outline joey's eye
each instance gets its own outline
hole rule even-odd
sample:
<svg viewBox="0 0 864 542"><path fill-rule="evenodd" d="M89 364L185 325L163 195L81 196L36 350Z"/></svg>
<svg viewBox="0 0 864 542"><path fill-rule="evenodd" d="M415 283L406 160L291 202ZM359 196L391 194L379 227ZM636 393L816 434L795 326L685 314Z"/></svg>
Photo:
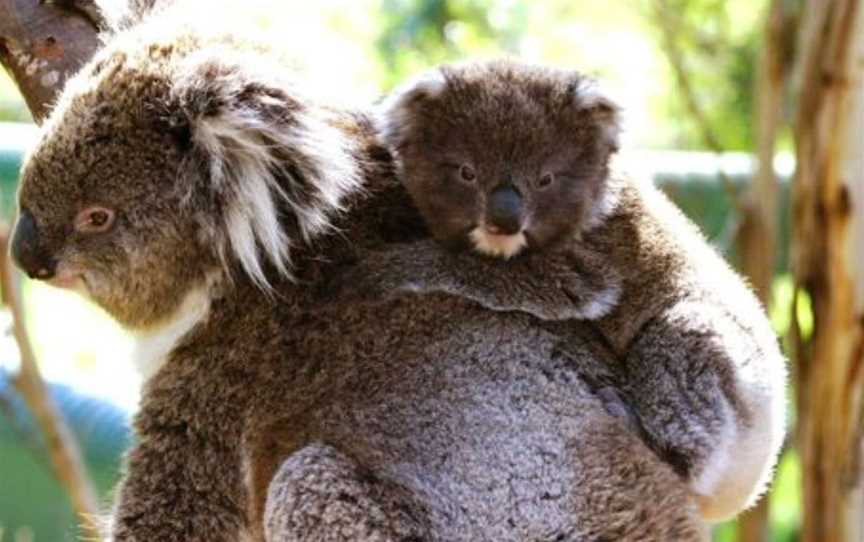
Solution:
<svg viewBox="0 0 864 542"><path fill-rule="evenodd" d="M476 179L476 174L470 166L466 165L462 165L460 168L460 173L461 179L465 182L469 183L473 183Z"/></svg>
<svg viewBox="0 0 864 542"><path fill-rule="evenodd" d="M536 181L536 185L538 189L543 189L549 187L554 181L554 174L548 173L542 176Z"/></svg>
<svg viewBox="0 0 864 542"><path fill-rule="evenodd" d="M77 232L88 234L107 232L112 226L114 221L115 215L113 210L102 207L95 206L86 208L79 213L75 220L74 227Z"/></svg>

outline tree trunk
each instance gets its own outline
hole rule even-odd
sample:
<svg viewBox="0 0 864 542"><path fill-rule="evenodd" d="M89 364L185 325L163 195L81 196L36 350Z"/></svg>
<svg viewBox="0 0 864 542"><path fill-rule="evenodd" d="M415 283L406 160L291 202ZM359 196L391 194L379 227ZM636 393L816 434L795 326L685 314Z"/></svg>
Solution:
<svg viewBox="0 0 864 542"><path fill-rule="evenodd" d="M770 4L765 22L762 48L758 59L755 98L757 150L757 169L743 208L745 212L738 232L737 243L741 271L749 280L761 302L767 309L771 301L771 288L777 261L778 201L779 185L774 167L777 133L782 119L783 95L788 73L789 58L784 43L791 27L784 0L773 0ZM770 494L763 497L756 507L744 513L738 520L738 542L766 542L769 538L769 516Z"/></svg>
<svg viewBox="0 0 864 542"><path fill-rule="evenodd" d="M798 168L793 193L793 266L797 287L807 292L812 300L814 327L809 343L798 351L799 422L798 435L803 470L804 514L802 541L860 542L863 538L864 490L861 479L862 403L864 388L864 186L864 7L859 0L827 0L806 3L799 49L800 96L795 129Z"/></svg>
<svg viewBox="0 0 864 542"><path fill-rule="evenodd" d="M784 0L773 0L767 16L763 41L758 63L755 96L757 152L757 169L745 203L747 214L744 218L738 245L740 249L741 269L748 278L761 301L767 306L770 301L771 287L776 267L776 242L778 226L778 201L779 187L774 165L777 135L782 116L783 96L788 64L783 45L785 32L789 30L788 20L784 12Z"/></svg>

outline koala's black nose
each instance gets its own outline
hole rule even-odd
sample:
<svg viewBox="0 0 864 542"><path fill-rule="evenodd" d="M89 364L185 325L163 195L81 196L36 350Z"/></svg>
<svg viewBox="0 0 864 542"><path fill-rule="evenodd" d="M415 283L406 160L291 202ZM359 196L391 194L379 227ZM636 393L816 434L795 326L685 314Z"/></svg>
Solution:
<svg viewBox="0 0 864 542"><path fill-rule="evenodd" d="M495 233L510 235L518 233L522 229L523 213L523 203L522 198L518 192L512 186L506 185L495 189L489 196L486 219L487 225Z"/></svg>
<svg viewBox="0 0 864 542"><path fill-rule="evenodd" d="M37 225L32 213L25 209L21 209L14 231L11 243L11 255L14 262L32 278L46 280L51 278L55 275L57 262L48 252L41 243Z"/></svg>

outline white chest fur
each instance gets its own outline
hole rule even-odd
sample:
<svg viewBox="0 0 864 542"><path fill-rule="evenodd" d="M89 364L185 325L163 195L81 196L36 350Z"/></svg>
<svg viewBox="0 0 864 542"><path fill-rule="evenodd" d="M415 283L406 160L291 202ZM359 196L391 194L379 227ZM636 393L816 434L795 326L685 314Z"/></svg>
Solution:
<svg viewBox="0 0 864 542"><path fill-rule="evenodd" d="M133 332L134 343L133 352L133 360L143 380L147 380L156 373L167 360L170 353L182 338L199 323L205 320L209 312L211 298L208 288L201 287L188 292L183 301L175 312L168 318L155 326Z"/></svg>

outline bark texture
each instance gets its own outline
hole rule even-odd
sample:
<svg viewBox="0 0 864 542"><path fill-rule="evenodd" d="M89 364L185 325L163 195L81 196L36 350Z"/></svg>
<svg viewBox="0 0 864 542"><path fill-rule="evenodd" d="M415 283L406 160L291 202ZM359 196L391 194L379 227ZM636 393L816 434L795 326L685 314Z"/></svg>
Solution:
<svg viewBox="0 0 864 542"><path fill-rule="evenodd" d="M798 167L793 194L793 265L797 288L807 293L812 301L814 324L813 333L797 348L799 409L798 436L803 469L804 489L804 518L802 541L859 541L864 539L862 524L864 505L861 476L862 400L864 389L864 280L861 273L864 262L864 142L864 8L859 0L829 0L806 3L799 45L799 101L795 131Z"/></svg>
<svg viewBox="0 0 864 542"><path fill-rule="evenodd" d="M784 0L772 0L767 10L763 36L763 42L758 61L755 94L757 153L757 169L744 204L744 214L737 237L737 243L741 270L750 282L760 300L767 308L771 302L771 288L777 261L778 213L779 184L774 167L777 135L783 119L783 100L791 62L788 36L794 35L794 21ZM743 514L738 521L738 542L768 542L770 533L769 522L770 497L766 495L757 506Z"/></svg>
<svg viewBox="0 0 864 542"><path fill-rule="evenodd" d="M35 120L40 123L49 113L55 97L67 79L79 69L94 53L99 45L98 29L105 24L93 2L52 2L32 0L0 0L0 62L17 84Z"/></svg>

